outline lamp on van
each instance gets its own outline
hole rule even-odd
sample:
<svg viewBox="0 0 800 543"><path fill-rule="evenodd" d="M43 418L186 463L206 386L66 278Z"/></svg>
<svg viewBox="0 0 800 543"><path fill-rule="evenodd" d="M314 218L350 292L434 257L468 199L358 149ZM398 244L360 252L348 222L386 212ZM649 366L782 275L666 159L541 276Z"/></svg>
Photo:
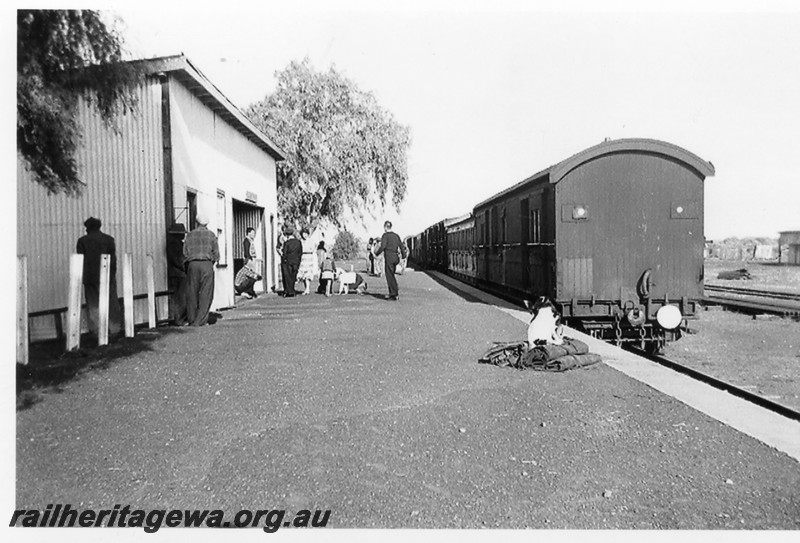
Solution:
<svg viewBox="0 0 800 543"><path fill-rule="evenodd" d="M657 310L656 317L657 321L662 328L669 330L671 330L678 327L682 320L682 315L678 307L671 305L666 305Z"/></svg>

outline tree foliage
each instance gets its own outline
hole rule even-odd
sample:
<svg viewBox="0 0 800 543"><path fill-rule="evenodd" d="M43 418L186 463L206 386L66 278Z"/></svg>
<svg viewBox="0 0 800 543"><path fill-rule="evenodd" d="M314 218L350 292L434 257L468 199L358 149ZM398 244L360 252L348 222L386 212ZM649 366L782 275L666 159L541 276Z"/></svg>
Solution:
<svg viewBox="0 0 800 543"><path fill-rule="evenodd" d="M349 230L344 229L338 233L336 240L332 249L332 255L335 260L351 260L356 258L360 253L362 245L362 241Z"/></svg>
<svg viewBox="0 0 800 543"><path fill-rule="evenodd" d="M312 227L325 218L340 227L348 212L363 219L365 210L384 209L390 194L392 206L398 209L406 195L407 177L407 151L410 144L410 129L396 122L390 113L381 108L372 94L359 90L354 83L332 68L326 73L316 72L306 58L302 63L294 61L284 70L276 73L278 88L261 102L251 105L247 112L252 121L286 152L287 160L279 164L279 208L283 216L291 217Z"/></svg>
<svg viewBox="0 0 800 543"><path fill-rule="evenodd" d="M122 40L115 30L107 25L98 11L82 10L17 10L17 149L36 180L51 192L79 193L83 185L79 177L75 154L82 133L74 115L80 97L84 97L98 110L107 124L112 125L116 115L135 109L136 103L131 87L139 75L136 66L122 62Z"/></svg>

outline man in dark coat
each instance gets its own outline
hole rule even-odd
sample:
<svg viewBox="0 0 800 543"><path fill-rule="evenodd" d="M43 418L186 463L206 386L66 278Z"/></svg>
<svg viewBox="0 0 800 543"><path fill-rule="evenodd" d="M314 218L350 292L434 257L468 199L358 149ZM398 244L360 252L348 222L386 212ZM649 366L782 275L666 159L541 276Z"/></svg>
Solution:
<svg viewBox="0 0 800 543"><path fill-rule="evenodd" d="M295 297L295 286L303 252L301 240L296 239L293 227L288 227L285 232L286 239L283 244L282 249L281 269L284 288L284 297Z"/></svg>
<svg viewBox="0 0 800 543"><path fill-rule="evenodd" d="M83 281L85 298L87 306L87 320L91 333L98 334L99 328L99 295L101 255L106 254L110 255L109 284L109 335L116 335L122 331L122 314L117 295L116 282L116 258L115 241L113 237L101 232L101 220L91 217L84 222L87 234L79 238L76 249L77 253L84 255L83 268Z"/></svg>
<svg viewBox="0 0 800 543"><path fill-rule="evenodd" d="M256 256L255 244L254 242L256 233L254 227L246 227L246 236L243 241L244 257L244 266L251 260L255 260Z"/></svg>
<svg viewBox="0 0 800 543"><path fill-rule="evenodd" d="M208 220L204 215L198 214L196 220L198 226L187 235L184 245L183 254L186 264L186 284L187 317L190 326L202 326L209 323L209 313L213 298L215 278L214 263L220 259L217 236L207 229Z"/></svg>
<svg viewBox="0 0 800 543"><path fill-rule="evenodd" d="M170 228L168 232L166 249L167 253L168 288L171 292L169 303L170 319L175 326L183 326L187 325L185 285L186 280L185 266L183 254L184 238L187 230L183 224L177 223Z"/></svg>
<svg viewBox="0 0 800 543"><path fill-rule="evenodd" d="M392 300L398 300L399 292L397 281L395 276L396 268L400 261L401 253L403 258L407 258L407 249L398 235L392 231L392 223L387 220L384 224L385 231L381 239L380 244L375 253L375 257L384 252L386 280L389 292L387 299Z"/></svg>

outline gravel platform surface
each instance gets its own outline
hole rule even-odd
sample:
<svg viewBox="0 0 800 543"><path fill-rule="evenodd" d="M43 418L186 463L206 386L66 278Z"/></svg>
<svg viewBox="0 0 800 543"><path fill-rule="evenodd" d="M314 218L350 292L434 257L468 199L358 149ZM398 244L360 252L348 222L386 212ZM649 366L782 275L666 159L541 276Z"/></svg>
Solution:
<svg viewBox="0 0 800 543"><path fill-rule="evenodd" d="M300 296L289 300L267 295L227 312L217 324L199 329L162 329L139 336L136 349L98 348L90 356L97 361L55 387L35 388L17 414L17 507L43 509L47 503L70 503L74 507L110 508L117 503L143 508L220 508L231 516L239 509L331 509L329 527L481 528L800 529L800 463L602 364L558 374L523 371L478 364L477 359L492 342L524 339L525 326L490 306L452 292L424 273L409 271L400 278L401 300L384 301L385 281L369 278L371 296Z"/></svg>

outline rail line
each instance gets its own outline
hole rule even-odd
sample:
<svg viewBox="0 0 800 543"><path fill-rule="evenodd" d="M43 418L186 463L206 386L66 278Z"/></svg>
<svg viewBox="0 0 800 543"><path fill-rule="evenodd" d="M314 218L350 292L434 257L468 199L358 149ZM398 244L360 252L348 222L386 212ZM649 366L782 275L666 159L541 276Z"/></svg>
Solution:
<svg viewBox="0 0 800 543"><path fill-rule="evenodd" d="M789 407L772 401L759 395L732 384L668 359L660 355L651 355L633 346L625 346L627 350L654 362L726 392L780 415L796 421L800 421L800 412Z"/></svg>
<svg viewBox="0 0 800 543"><path fill-rule="evenodd" d="M709 292L723 293L760 298L769 298L781 300L786 300L800 302L800 294L773 291L769 290L756 289L718 285L707 285L703 288Z"/></svg>
<svg viewBox="0 0 800 543"><path fill-rule="evenodd" d="M726 307L736 311L754 315L761 314L770 314L800 319L800 304L791 306L763 300L744 299L721 296L705 296L702 301L704 305L716 305Z"/></svg>

